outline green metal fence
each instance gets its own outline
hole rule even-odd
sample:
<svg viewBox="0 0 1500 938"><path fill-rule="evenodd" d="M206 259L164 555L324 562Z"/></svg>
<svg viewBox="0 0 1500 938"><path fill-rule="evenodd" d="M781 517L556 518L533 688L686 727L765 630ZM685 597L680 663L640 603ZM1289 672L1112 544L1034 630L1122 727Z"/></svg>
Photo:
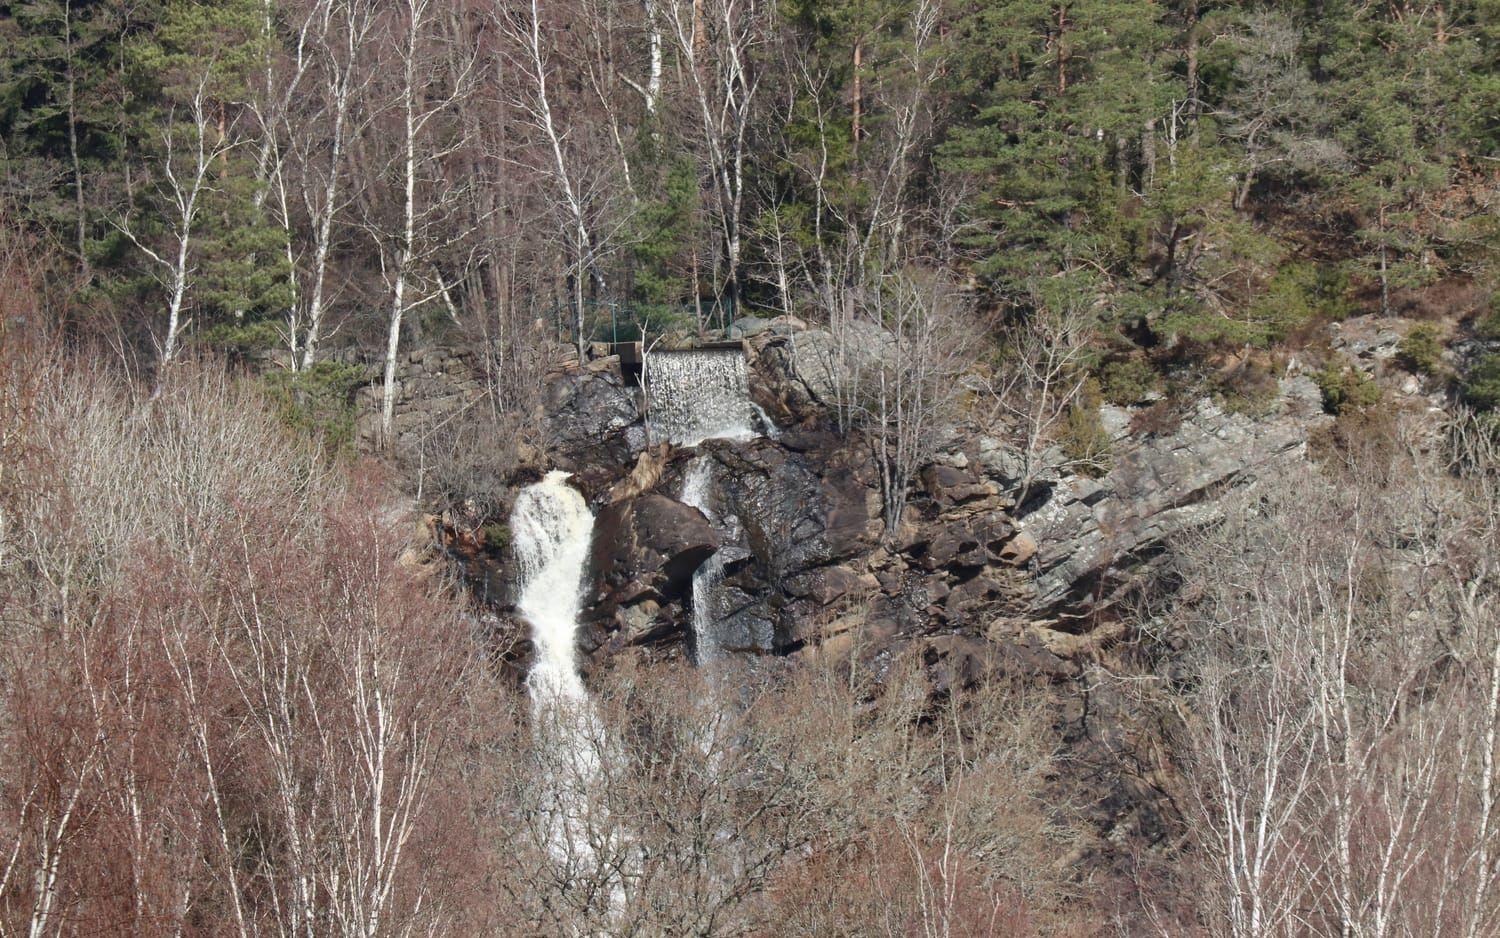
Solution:
<svg viewBox="0 0 1500 938"><path fill-rule="evenodd" d="M585 300L584 306L583 328L585 341L615 343L639 341L646 335L656 335L675 330L692 331L697 328L699 311L695 306L638 305L611 301ZM736 321L736 305L731 296L716 300L704 300L702 307L703 325L706 330L727 329ZM577 341L577 320L574 304L557 304L548 311L547 316L559 341L571 344Z"/></svg>

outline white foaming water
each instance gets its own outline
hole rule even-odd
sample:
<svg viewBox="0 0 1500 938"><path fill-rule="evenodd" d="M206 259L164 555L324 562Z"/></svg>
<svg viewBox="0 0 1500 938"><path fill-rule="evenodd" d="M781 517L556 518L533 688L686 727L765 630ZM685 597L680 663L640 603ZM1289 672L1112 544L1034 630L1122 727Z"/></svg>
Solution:
<svg viewBox="0 0 1500 938"><path fill-rule="evenodd" d="M751 401L750 406L758 419L766 436L773 440L778 440L781 433L769 416L759 405Z"/></svg>
<svg viewBox="0 0 1500 938"><path fill-rule="evenodd" d="M550 853L560 864L591 866L597 860L588 831L589 792L599 779L603 734L577 669L576 642L584 568L588 557L594 520L581 493L566 483L569 474L555 471L519 493L510 518L519 572L518 610L530 624L535 651L534 662L526 680L531 695L537 754L549 786L540 793Z"/></svg>
<svg viewBox="0 0 1500 938"><path fill-rule="evenodd" d="M583 571L590 545L594 520L581 493L566 483L569 474L555 471L518 494L511 516L511 526L520 572L520 592L517 607L530 624L537 655L527 680L535 706L588 699L577 670L575 640L580 608Z"/></svg>
<svg viewBox="0 0 1500 938"><path fill-rule="evenodd" d="M650 397L649 420L656 437L684 446L695 446L707 439L747 440L758 436L756 415L749 394L745 354L739 349L699 349L657 353L647 356L645 377Z"/></svg>
<svg viewBox="0 0 1500 938"><path fill-rule="evenodd" d="M699 667L710 664L722 657L723 651L716 628L718 589L724 578L724 562L720 551L716 551L693 573L691 607L695 652ZM718 520L713 511L710 500L712 488L712 461L706 456L700 456L692 463L684 477L680 500L684 504L697 508L716 526Z"/></svg>

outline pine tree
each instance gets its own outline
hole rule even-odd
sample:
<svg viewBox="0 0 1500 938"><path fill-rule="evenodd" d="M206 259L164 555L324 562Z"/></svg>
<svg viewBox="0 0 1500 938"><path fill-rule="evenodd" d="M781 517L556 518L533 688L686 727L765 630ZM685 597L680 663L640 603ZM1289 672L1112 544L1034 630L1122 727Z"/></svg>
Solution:
<svg viewBox="0 0 1500 938"><path fill-rule="evenodd" d="M261 185L248 136L253 130L242 109L266 54L263 5L259 0L227 0L218 3L172 0L165 5L155 29L132 43L128 51L130 71L137 94L137 120L153 130L142 139L143 155L155 169L156 185L143 194L137 213L136 236L148 240L153 236L152 219L172 215L158 203L165 194L161 184L169 169L178 180L187 177L186 163L200 141L216 153L202 190L192 237L192 302L198 327L214 328L219 339L229 339L240 326L280 312L288 301L283 235L261 208ZM201 96L207 119L194 122L193 107Z"/></svg>
<svg viewBox="0 0 1500 938"><path fill-rule="evenodd" d="M977 271L1003 296L1023 305L1038 292L1029 285L1061 269L1089 266L1112 276L1100 289L1107 292L1135 278L1135 267L1147 245L1132 204L1151 190L1156 128L1185 90L1171 73L1165 10L1149 0L1011 0L978 8L960 24L958 81L961 109L939 155L944 169L977 179L985 195L977 213L983 232L971 241Z"/></svg>
<svg viewBox="0 0 1500 938"><path fill-rule="evenodd" d="M1450 184L1461 139L1465 136L1462 79L1472 63L1469 42L1455 42L1451 24L1442 24L1438 16L1388 16L1373 8L1349 10L1326 64L1341 77L1336 83L1341 141L1357 165L1343 189L1361 221L1355 235L1363 250L1359 259L1365 272L1377 283L1381 313L1389 313L1393 289L1422 283L1434 276L1433 231L1424 218L1428 200Z"/></svg>
<svg viewBox="0 0 1500 938"><path fill-rule="evenodd" d="M118 5L104 0L26 0L0 14L0 137L7 141L2 151L10 198L25 207L33 221L50 229L58 243L69 246L86 279L103 247L100 210L114 198L101 179L120 157L122 126L118 95L119 36L133 25Z"/></svg>

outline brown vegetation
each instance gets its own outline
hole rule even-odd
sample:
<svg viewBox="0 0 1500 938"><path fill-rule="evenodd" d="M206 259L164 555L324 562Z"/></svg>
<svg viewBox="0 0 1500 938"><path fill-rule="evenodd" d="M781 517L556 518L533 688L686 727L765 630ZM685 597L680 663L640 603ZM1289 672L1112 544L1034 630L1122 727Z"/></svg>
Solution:
<svg viewBox="0 0 1500 938"><path fill-rule="evenodd" d="M1361 447L1330 447L1321 470L1251 494L1223 524L1183 548L1176 567L1185 587L1150 623L1155 647L1181 647L1160 667L1148 699L1170 717L1188 839L1181 848L1204 862L1186 904L1209 933L1232 935L1369 934L1484 935L1500 927L1500 904L1492 888L1497 869L1495 748L1500 696L1500 575L1493 546L1500 541L1494 437L1472 418L1460 416L1445 441L1422 436L1418 422L1395 418ZM1161 922L1180 915L1169 900L1156 910Z"/></svg>
<svg viewBox="0 0 1500 938"><path fill-rule="evenodd" d="M1063 926L1067 818L1042 796L1055 767L1043 712L1006 685L935 696L916 662L898 662L878 681L846 660L778 672L695 675L675 667L610 674L598 689L595 749L603 772L582 822L593 849L561 858L546 835L558 770L548 722L526 717L523 697L482 662L462 604L443 583L397 564L404 521L375 472L336 472L276 423L251 389L213 368L178 362L149 397L99 368L53 356L6 357L3 385L7 474L4 478L0 724L0 921L8 934L564 934L580 929L621 934L989 935L1046 933Z"/></svg>

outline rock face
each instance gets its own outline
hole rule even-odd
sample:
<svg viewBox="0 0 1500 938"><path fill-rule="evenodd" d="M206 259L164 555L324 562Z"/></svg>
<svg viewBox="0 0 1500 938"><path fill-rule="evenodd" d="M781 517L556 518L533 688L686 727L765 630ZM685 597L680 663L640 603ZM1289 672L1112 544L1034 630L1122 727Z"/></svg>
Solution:
<svg viewBox="0 0 1500 938"><path fill-rule="evenodd" d="M918 473L905 513L886 538L878 473L859 437L832 432L831 337L792 320L741 320L736 329L747 350L750 395L780 429L772 438L708 441L693 449L648 443L637 391L608 356L557 368L544 387L549 463L525 469L566 468L591 501L596 518L580 646L585 670L610 667L616 656L684 657L691 643L694 571L715 556L714 645L729 652L803 659L856 657L878 677L900 659L919 662L934 696L996 677L1029 686L1054 706L1056 733L1077 773L1058 783L1087 800L1102 842L1145 843L1168 836L1171 807L1148 760L1154 727L1127 697L1091 679L1090 665L1128 638L1126 621L1111 611L1185 533L1220 518L1220 500L1228 490L1270 483L1305 454L1309 433L1324 422L1319 391L1306 377L1283 380L1269 413L1250 417L1202 400L1168 422L1123 408L1104 408L1100 418L1112 441L1109 469L1097 478L1067 471L1062 453L1046 453L1027 493L1020 492L1024 464L1003 440L960 429L946 436L935 458ZM398 414L415 407L429 419L462 400L466 385L423 391L439 404L417 405L433 367L426 359L404 382ZM522 671L527 646L495 584L509 581L501 550L485 581L500 633L513 639L511 659ZM685 476L705 459L712 485L702 510L682 502ZM862 353L880 355L884 340L874 336Z"/></svg>
<svg viewBox="0 0 1500 938"><path fill-rule="evenodd" d="M1322 421L1319 391L1308 378L1284 379L1270 413L1252 418L1201 400L1170 431L1132 432L1133 412L1108 406L1100 416L1114 438L1111 467L1102 477L1042 471L1023 506L1016 506L1019 463L1001 442L975 434L954 433L950 446L922 471L896 539L882 545L878 478L864 448L828 430L828 406L836 395L829 370L836 348L830 335L787 318L741 321L736 328L749 353L751 395L783 428L775 439L706 442L698 451L713 461L715 523L677 500L687 456L680 448L648 447L638 394L612 356L558 367L548 379L543 394L551 464L571 471L596 504L594 643L599 649L634 646L685 633L686 597L694 569L717 549L724 564L722 646L761 654L793 652L855 623L871 635L892 637L961 632L981 637L1018 620L1078 623L1112 604L1185 531L1217 519L1219 495L1271 477L1304 455L1309 432ZM414 431L453 414L482 389L473 358L429 348L413 352L400 371L396 428ZM890 339L873 334L857 354L882 355Z"/></svg>
<svg viewBox="0 0 1500 938"><path fill-rule="evenodd" d="M597 513L591 567L596 586L590 615L596 619L612 619L624 644L635 644L658 639L681 626L655 614L665 605L681 602L691 583L693 572L720 547L717 535L701 511L662 495L650 493L606 506Z"/></svg>
<svg viewBox="0 0 1500 938"><path fill-rule="evenodd" d="M1219 518L1219 498L1230 489L1273 477L1304 456L1310 430L1325 421L1317 404L1320 392L1306 377L1283 380L1272 413L1262 419L1226 412L1211 401L1202 401L1168 434L1140 439L1120 435L1113 467L1103 478L1068 477L1051 484L1044 501L1022 520L1037 548L1033 563L1036 592L1029 611L1037 615L1077 614L1094 611L1114 598L1175 536Z"/></svg>
<svg viewBox="0 0 1500 938"><path fill-rule="evenodd" d="M639 422L640 409L635 389L626 386L617 358L610 357L591 362L583 368L554 375L545 386L546 424L550 441L564 468L577 469L587 466L624 465L646 445L646 434Z"/></svg>
<svg viewBox="0 0 1500 938"><path fill-rule="evenodd" d="M829 331L812 329L790 330L768 330L755 334L759 340L755 346L762 361L766 384L777 392L776 396L789 412L804 415L837 406L840 382L835 377L896 354L893 341L889 334L871 325L857 323L850 327L851 334L840 344Z"/></svg>
<svg viewBox="0 0 1500 938"><path fill-rule="evenodd" d="M796 437L781 441L763 439L741 446L711 444L718 503L715 510L736 553L726 563L726 613L720 625L722 644L727 648L766 652L791 649L807 639L806 630L817 622L820 613L848 591L838 585L851 577L825 573L825 569L869 551L879 530L869 512L872 490L851 472L838 470L841 455L832 438L819 439L820 446L809 446L810 441Z"/></svg>

